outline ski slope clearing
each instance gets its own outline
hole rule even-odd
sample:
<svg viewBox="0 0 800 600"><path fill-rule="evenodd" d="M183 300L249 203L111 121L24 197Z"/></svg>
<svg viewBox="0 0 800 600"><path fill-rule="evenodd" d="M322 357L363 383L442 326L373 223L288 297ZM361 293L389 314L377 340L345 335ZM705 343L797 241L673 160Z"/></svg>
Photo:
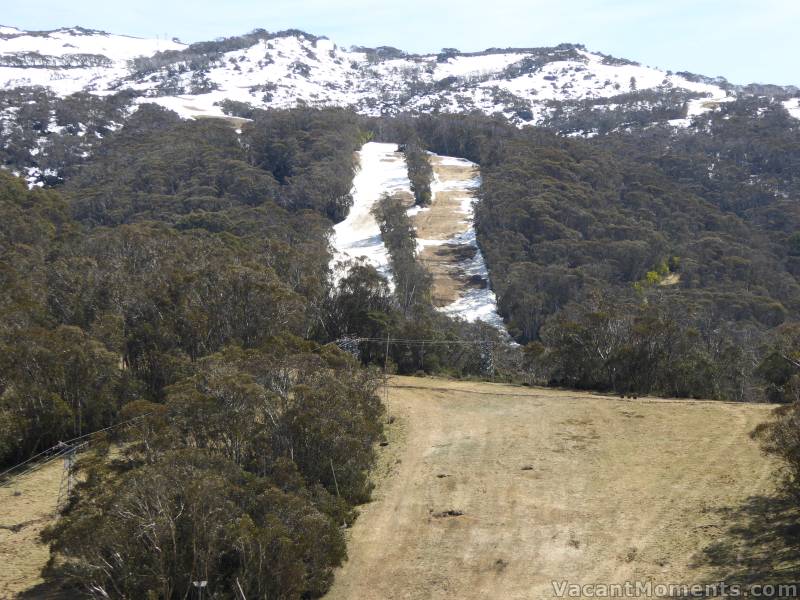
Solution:
<svg viewBox="0 0 800 600"><path fill-rule="evenodd" d="M477 244L476 234L473 225L474 216L473 207L475 190L480 186L480 174L476 164L464 159L435 155L430 158L434 173L434 181L432 185L433 198L429 208L412 212L412 219L417 230L419 258L434 277L433 296L434 304L450 316L461 318L470 322L480 320L504 330L503 320L497 312L496 297L489 285L489 275L483 256Z"/></svg>
<svg viewBox="0 0 800 600"><path fill-rule="evenodd" d="M359 168L354 178L352 194L354 202L345 220L334 226L334 233L331 241L334 250L332 264L335 281L345 275L341 266L345 261L362 259L374 267L392 283L392 278L388 251L382 239L379 226L371 212L376 202L385 194L411 194L405 158L398 150L397 144L368 142L358 153Z"/></svg>
<svg viewBox="0 0 800 600"><path fill-rule="evenodd" d="M581 583L639 581L705 583L761 576L763 581L792 581L798 570L777 558L785 548L772 537L778 518L783 523L796 523L797 514L774 514L769 502L776 464L765 458L747 434L770 414L770 406L714 402L647 399L625 400L577 392L396 376L391 384L387 410L394 419L387 432L389 445L381 449L373 503L363 506L348 540L349 561L337 573L328 600L535 599L555 597L551 580Z"/></svg>
<svg viewBox="0 0 800 600"><path fill-rule="evenodd" d="M417 232L418 257L434 277L433 300L438 309L449 315L471 322L480 320L504 331L504 324L496 309L496 297L490 287L486 265L477 244L473 223L474 190L481 185L477 165L461 158L431 155L431 161L434 168L433 199L430 207L410 207L408 213ZM399 195L409 206L413 201L405 159L396 144L368 142L358 153L359 168L354 178L352 192L354 203L346 219L335 226L331 242L334 250L331 264L335 282L344 275L343 265L350 260L362 260L374 267L393 284L389 253L381 237L380 228L372 213L373 207L384 194Z"/></svg>

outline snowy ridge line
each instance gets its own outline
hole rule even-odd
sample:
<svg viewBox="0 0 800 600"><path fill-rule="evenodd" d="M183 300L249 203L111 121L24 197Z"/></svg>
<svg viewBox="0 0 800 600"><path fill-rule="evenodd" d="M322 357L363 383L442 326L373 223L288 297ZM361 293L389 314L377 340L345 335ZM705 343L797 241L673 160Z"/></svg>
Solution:
<svg viewBox="0 0 800 600"><path fill-rule="evenodd" d="M352 187L353 204L346 219L335 226L331 242L334 250L331 264L334 282L338 282L346 273L342 263L352 260L363 260L374 268L388 280L390 288L395 289L390 266L389 253L382 239L379 225L371 211L382 195L403 192L411 193L405 158L398 150L398 144L367 142L358 153L359 165Z"/></svg>
<svg viewBox="0 0 800 600"><path fill-rule="evenodd" d="M373 117L407 111L458 113L476 110L489 114L501 113L518 125L543 123L555 113L550 101L602 100L637 90L683 90L703 97L689 100L687 118L673 120L673 126L690 126L693 117L709 111L737 95L725 81L700 80L627 61L610 62L605 55L572 45L547 49L509 49L447 56L399 54L389 58L377 58L366 49L342 49L329 39L297 34L263 38L244 48L209 55L208 63L197 68L178 55L171 58L174 62L138 71L132 58L151 57L160 51L188 48L178 41L144 39L76 28L34 33L7 27L0 29L0 58L37 60L28 53L52 58L82 55L107 58L109 64L69 68L33 66L0 66L0 88L42 85L63 96L82 90L102 96L127 89L143 94L136 102L156 102L186 118L223 116L219 103L228 100L243 102L259 108L291 108L299 105L345 107Z"/></svg>
<svg viewBox="0 0 800 600"><path fill-rule="evenodd" d="M152 56L160 51L185 49L186 45L179 42L111 34L105 32L75 28L67 28L46 32L28 32L9 27L1 27L0 36L0 58L33 53L48 57L63 58L76 55L94 55L108 58L108 66L90 65L74 68L0 67L0 87L7 89L25 86L43 86L52 89L57 95L66 96L83 90L99 95L107 95L129 86L120 85L132 72L128 61L141 56Z"/></svg>

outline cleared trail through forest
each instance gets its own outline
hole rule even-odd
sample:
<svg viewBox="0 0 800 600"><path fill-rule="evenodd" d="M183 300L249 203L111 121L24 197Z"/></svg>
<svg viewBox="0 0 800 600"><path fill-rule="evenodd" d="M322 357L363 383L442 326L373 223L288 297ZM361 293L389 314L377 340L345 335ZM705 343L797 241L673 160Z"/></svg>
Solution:
<svg viewBox="0 0 800 600"><path fill-rule="evenodd" d="M343 274L337 265L344 261L355 259L364 259L392 282L388 251L381 237L380 228L371 211L383 194L397 194L407 202L411 202L411 195L406 163L396 144L368 142L357 154L358 160L358 170L354 177L352 193L354 203L345 220L335 225L332 241L334 252L332 263L334 274L337 279Z"/></svg>
<svg viewBox="0 0 800 600"><path fill-rule="evenodd" d="M533 599L554 597L553 580L580 583L623 583L627 580L702 583L719 575L703 551L715 544L743 544L732 555L746 555L751 540L730 540L730 530L738 526L736 511L752 497L772 494L775 464L763 456L747 434L769 416L770 406L713 402L646 399L628 400L575 392L423 378L393 377L388 408L395 421L388 427L389 446L381 448L375 500L364 507L349 536L349 561L338 572L329 600L454 599Z"/></svg>
<svg viewBox="0 0 800 600"><path fill-rule="evenodd" d="M495 293L490 289L488 272L483 256L479 249L473 222L473 206L475 192L480 185L479 166L465 159L431 154L430 158L434 173L434 180L431 187L433 195L430 207L410 211L417 234L419 258L433 276L433 301L438 308L448 314L470 321L481 320L501 329L505 326L497 311Z"/></svg>
<svg viewBox="0 0 800 600"><path fill-rule="evenodd" d="M414 206L405 158L396 144L368 142L357 154L359 166L353 182L353 204L346 219L334 227L332 265L335 279L341 278L343 271L339 265L348 260L363 259L392 281L390 258L372 210L383 194L395 195L403 201L417 233L418 258L433 276L433 302L438 309L452 316L470 321L481 320L503 330L504 325L497 311L495 295L489 286L488 270L478 246L473 221L473 205L476 190L480 185L480 174L476 164L465 159L429 154L434 173L431 205L425 208Z"/></svg>

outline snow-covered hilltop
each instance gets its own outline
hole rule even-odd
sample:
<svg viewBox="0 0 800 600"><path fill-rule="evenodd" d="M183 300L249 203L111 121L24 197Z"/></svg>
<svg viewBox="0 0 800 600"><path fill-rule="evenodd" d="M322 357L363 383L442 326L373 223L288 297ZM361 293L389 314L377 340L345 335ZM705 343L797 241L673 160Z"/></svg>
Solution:
<svg viewBox="0 0 800 600"><path fill-rule="evenodd" d="M223 114L222 102L229 100L259 107L344 106L372 116L404 111L466 112L476 110L489 114L500 113L516 123L547 124L565 111L594 106L609 110L637 94L635 101L640 104L663 102L666 96L678 109L673 120L676 126L734 96L736 89L725 81L668 72L588 51L580 45L566 44L552 48L492 49L477 53L462 53L452 49L429 55L411 55L390 47L342 49L330 40L293 30L274 34L261 30L239 37L188 45L173 41L141 39L76 28L44 32L26 32L4 26L0 30L0 90L37 85L49 87L61 96L83 90L100 95L130 89L141 95L137 102L157 102L187 117ZM653 92L652 98L641 96L647 89Z"/></svg>
<svg viewBox="0 0 800 600"><path fill-rule="evenodd" d="M114 35L99 31L80 28L69 28L39 32L29 32L6 26L0 26L0 87L9 88L28 86L47 86L60 95L66 95L81 91L90 91L96 93L107 93L113 90L117 81L129 75L129 61L139 56L151 56L160 51L184 49L186 45L175 42Z"/></svg>

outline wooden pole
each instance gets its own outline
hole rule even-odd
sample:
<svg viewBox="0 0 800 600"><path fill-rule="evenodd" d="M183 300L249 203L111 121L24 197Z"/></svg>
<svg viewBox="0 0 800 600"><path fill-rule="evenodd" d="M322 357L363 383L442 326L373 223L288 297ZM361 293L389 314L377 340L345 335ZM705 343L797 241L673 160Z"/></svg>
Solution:
<svg viewBox="0 0 800 600"><path fill-rule="evenodd" d="M387 333L385 353L384 370L384 405L387 411L387 418L390 417L388 401L388 360L389 354L390 334L387 326Z"/></svg>

